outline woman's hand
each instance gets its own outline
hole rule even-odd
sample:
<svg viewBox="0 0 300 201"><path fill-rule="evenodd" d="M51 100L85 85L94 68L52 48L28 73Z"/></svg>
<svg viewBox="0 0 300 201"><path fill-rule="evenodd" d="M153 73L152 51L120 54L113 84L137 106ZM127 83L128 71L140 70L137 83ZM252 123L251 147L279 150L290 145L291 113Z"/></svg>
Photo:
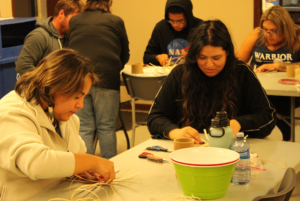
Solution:
<svg viewBox="0 0 300 201"><path fill-rule="evenodd" d="M231 120L230 121L230 127L232 128L233 132L233 138L236 138L236 134L240 131L241 127L241 126L237 120L233 119Z"/></svg>
<svg viewBox="0 0 300 201"><path fill-rule="evenodd" d="M110 183L115 179L115 175L114 164L113 162L103 158L99 157L98 156L99 162L98 160L98 164L94 170L94 174L99 181L104 181L106 184L106 182Z"/></svg>
<svg viewBox="0 0 300 201"><path fill-rule="evenodd" d="M113 164L113 162L103 158L96 156L88 154L80 153L73 153L75 158L75 169L73 175L84 175L87 177L91 177L87 174L89 174L97 179L101 182L107 183L111 183L115 178L114 162Z"/></svg>
<svg viewBox="0 0 300 201"><path fill-rule="evenodd" d="M281 64L282 63L271 63L269 64L264 64L260 66L260 67L255 70L255 73L262 72L271 71L275 71L279 70L279 68Z"/></svg>
<svg viewBox="0 0 300 201"><path fill-rule="evenodd" d="M179 129L174 129L169 132L169 138L173 140L179 138L193 138L195 140L195 144L200 144L202 141L200 137L199 132L195 129L189 126Z"/></svg>

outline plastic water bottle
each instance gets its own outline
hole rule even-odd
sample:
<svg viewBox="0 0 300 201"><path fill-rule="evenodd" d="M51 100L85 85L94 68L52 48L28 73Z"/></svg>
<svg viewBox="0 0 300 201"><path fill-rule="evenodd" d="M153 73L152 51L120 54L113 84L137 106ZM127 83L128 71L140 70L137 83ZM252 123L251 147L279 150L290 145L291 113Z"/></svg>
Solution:
<svg viewBox="0 0 300 201"><path fill-rule="evenodd" d="M234 151L238 152L240 155L240 159L238 163L235 168L235 170L233 174L232 181L235 184L248 184L250 181L251 175L251 171L250 166L251 168L250 153L250 147L248 142L244 138L244 133L242 132L238 132L237 135L236 139L233 142L231 148Z"/></svg>

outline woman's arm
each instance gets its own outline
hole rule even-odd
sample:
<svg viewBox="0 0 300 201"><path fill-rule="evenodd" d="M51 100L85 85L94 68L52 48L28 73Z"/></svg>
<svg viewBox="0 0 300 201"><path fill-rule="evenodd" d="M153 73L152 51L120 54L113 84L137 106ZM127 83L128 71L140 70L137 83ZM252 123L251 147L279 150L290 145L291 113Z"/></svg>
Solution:
<svg viewBox="0 0 300 201"><path fill-rule="evenodd" d="M288 65L300 65L300 62L288 63L284 63L280 62L282 63L276 63L264 64L260 66L260 67L255 70L256 73L260 72L273 71L281 71L285 72Z"/></svg>
<svg viewBox="0 0 300 201"><path fill-rule="evenodd" d="M248 63L251 57L251 54L255 44L256 44L258 37L260 32L259 27L257 27L248 35L242 44L236 55L236 58L240 59L246 63Z"/></svg>
<svg viewBox="0 0 300 201"><path fill-rule="evenodd" d="M148 128L153 138L168 138L169 132L174 129L178 128L177 124L181 117L180 117L177 105L178 105L178 94L180 93L180 89L179 85L181 77L182 72L181 71L181 66L176 66L167 77L158 93L152 106L150 112L148 116L147 123Z"/></svg>
<svg viewBox="0 0 300 201"><path fill-rule="evenodd" d="M275 120L276 116L275 109L272 105L268 98L266 93L255 74L246 64L239 64L238 81L240 88L240 97L237 116L235 118L241 127L241 131L249 135L249 137L261 138L265 137L271 133L275 126Z"/></svg>

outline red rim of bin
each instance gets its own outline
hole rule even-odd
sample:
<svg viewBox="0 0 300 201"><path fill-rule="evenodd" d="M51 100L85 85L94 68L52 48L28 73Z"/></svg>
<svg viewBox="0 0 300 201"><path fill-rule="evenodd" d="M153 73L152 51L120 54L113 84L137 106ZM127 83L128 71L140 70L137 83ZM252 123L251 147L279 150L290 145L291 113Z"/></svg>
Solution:
<svg viewBox="0 0 300 201"><path fill-rule="evenodd" d="M238 157L236 160L224 163L212 164L195 164L180 162L175 160L171 158L172 161L179 164L190 166L204 166L208 167L208 166L212 167L215 166L222 166L231 164L236 162L240 159Z"/></svg>

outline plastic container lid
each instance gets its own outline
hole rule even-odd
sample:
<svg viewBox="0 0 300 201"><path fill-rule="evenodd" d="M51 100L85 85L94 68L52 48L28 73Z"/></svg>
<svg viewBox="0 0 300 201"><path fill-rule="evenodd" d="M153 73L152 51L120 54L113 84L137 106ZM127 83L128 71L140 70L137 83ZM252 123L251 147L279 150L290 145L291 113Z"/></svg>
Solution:
<svg viewBox="0 0 300 201"><path fill-rule="evenodd" d="M230 121L227 117L227 112L225 111L220 111L222 112L217 112L216 116L215 118L211 120L211 127L226 127L230 125Z"/></svg>
<svg viewBox="0 0 300 201"><path fill-rule="evenodd" d="M238 132L236 135L236 137L244 137L244 133L242 132Z"/></svg>

